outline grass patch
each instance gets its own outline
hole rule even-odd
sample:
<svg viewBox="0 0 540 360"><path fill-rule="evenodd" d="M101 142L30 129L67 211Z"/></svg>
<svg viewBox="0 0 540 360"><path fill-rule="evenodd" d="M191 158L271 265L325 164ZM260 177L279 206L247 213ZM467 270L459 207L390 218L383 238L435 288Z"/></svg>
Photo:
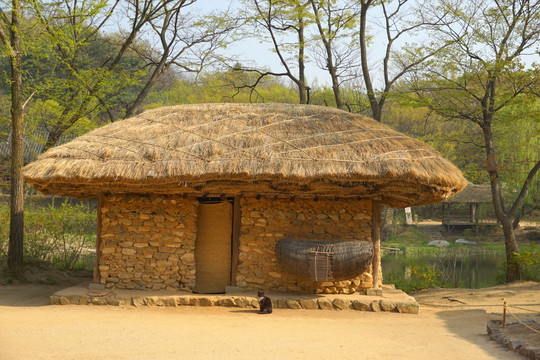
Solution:
<svg viewBox="0 0 540 360"><path fill-rule="evenodd" d="M427 245L431 239L420 231L414 228L407 228L406 230L398 234L394 235L390 235L384 242L384 246L393 246L397 247L401 246L422 245Z"/></svg>

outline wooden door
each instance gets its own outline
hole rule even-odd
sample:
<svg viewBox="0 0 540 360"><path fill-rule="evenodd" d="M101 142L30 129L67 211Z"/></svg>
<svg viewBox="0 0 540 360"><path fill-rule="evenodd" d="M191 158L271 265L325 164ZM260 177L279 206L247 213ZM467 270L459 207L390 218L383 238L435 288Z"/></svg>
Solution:
<svg viewBox="0 0 540 360"><path fill-rule="evenodd" d="M197 223L197 236L195 246L196 282L194 292L201 293L224 293L226 285L230 285L231 271L231 255L232 219L233 207L230 202L224 201L225 202L209 203L203 202L199 204Z"/></svg>

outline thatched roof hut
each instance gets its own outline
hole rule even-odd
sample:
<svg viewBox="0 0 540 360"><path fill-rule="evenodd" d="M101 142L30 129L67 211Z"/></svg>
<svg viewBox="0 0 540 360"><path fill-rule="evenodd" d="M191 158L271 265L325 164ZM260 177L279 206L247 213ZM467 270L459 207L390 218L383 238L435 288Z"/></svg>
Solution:
<svg viewBox="0 0 540 360"><path fill-rule="evenodd" d="M479 185L468 183L466 187L460 192L454 196L444 201L450 203L492 203L492 194L490 185Z"/></svg>
<svg viewBox="0 0 540 360"><path fill-rule="evenodd" d="M401 207L440 202L454 195L466 185L466 181L456 167L427 145L395 131L380 123L368 118L328 107L275 104L205 104L168 107L148 111L136 117L108 125L90 132L66 144L51 149L23 169L25 179L43 193L59 194L81 198L95 198L101 193L155 193L182 194L186 193L242 195L251 194L263 195L284 194L292 196L369 197L382 199L383 204L394 207Z"/></svg>
<svg viewBox="0 0 540 360"><path fill-rule="evenodd" d="M454 226L475 226L478 234L478 224L491 225L498 223L494 216L488 217L484 213L480 219L479 212L481 204L488 204L492 203L492 191L490 185L478 185L469 183L464 189L455 196L446 200L441 203L442 209L442 224L449 229ZM487 208L493 208L490 204ZM465 204L469 206L461 206Z"/></svg>
<svg viewBox="0 0 540 360"><path fill-rule="evenodd" d="M94 280L108 287L135 289L177 288L197 292L223 292L229 284L251 290L263 287L268 290L319 293L353 293L379 286L380 205L400 207L440 202L459 192L467 184L459 170L427 145L397 132L369 118L326 107L273 104L241 105L237 104L209 104L170 107L147 111L136 117L105 126L48 151L23 169L26 180L43 193L98 199L97 261Z"/></svg>

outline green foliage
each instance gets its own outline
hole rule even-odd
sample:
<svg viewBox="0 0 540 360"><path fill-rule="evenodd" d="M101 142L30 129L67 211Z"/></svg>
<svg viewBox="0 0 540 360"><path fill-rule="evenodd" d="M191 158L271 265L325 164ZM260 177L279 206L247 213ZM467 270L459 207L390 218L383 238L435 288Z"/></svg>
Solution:
<svg viewBox="0 0 540 360"><path fill-rule="evenodd" d="M38 260L51 262L61 270L72 270L81 266L80 261L82 252L94 247L96 232L96 212L88 206L83 204L71 205L66 201L58 207L51 205L44 208L34 208L26 207L25 212L25 234L24 253L25 257ZM9 234L9 205L0 203L0 257L6 256Z"/></svg>
<svg viewBox="0 0 540 360"><path fill-rule="evenodd" d="M128 48L122 53L123 35L104 31L100 26L105 26L110 4L104 0L92 0L73 4L42 1L33 2L24 10L20 32L23 43L22 73L23 81L23 101L27 101L25 108L25 134L37 143L44 143L48 140L43 138L42 130L46 129L51 135L49 147L62 135L81 134L99 125L105 121L114 121L125 113L126 104L134 100L141 86L141 82L148 74L144 60L132 49ZM0 58L0 103L6 104L0 108L0 142L7 136L8 131L4 124L10 121L10 62L5 53ZM131 46L144 53L145 44L135 41ZM115 58L119 53L124 54L120 59Z"/></svg>
<svg viewBox="0 0 540 360"><path fill-rule="evenodd" d="M497 152L499 157L500 171L505 180L506 189L505 198L511 204L519 192L530 170L540 158L540 99L531 99L516 106L510 106L502 110L499 114L500 121L494 123L493 129L495 138L497 142ZM528 195L523 203L522 214L539 207L540 201L540 178L538 174L531 182Z"/></svg>
<svg viewBox="0 0 540 360"><path fill-rule="evenodd" d="M26 243L25 250L30 257L38 259L51 261L61 269L68 270L72 270L76 264L83 250L95 241L95 233L96 213L87 206L80 204L72 206L65 202L58 208L52 206L37 212L25 214L27 226L25 223Z"/></svg>
<svg viewBox="0 0 540 360"><path fill-rule="evenodd" d="M428 288L431 288L440 286L440 271L438 270L432 265L420 264L412 261L407 264L405 276L394 277L390 276L385 278L385 282L394 284L398 288L406 292L410 292Z"/></svg>
<svg viewBox="0 0 540 360"><path fill-rule="evenodd" d="M390 235L384 242L390 244L413 245L411 244L420 245L426 245L431 239L425 235L421 232L413 228L408 228L408 229L398 234L394 235Z"/></svg>
<svg viewBox="0 0 540 360"><path fill-rule="evenodd" d="M434 113L429 111L427 107L417 106L412 106L411 102L415 95L409 95L405 97L399 97L391 106L387 106L383 118L385 124L398 131L425 142L440 152L446 158L453 162L470 182L477 184L482 184L489 181L485 168L485 160L483 152L479 150L483 140L481 132L475 124L468 122L458 121L454 119L446 119Z"/></svg>
<svg viewBox="0 0 540 360"><path fill-rule="evenodd" d="M155 89L149 95L145 109L181 104L208 103L219 103L224 102L247 103L253 102L298 103L298 97L295 90L281 82L279 78L271 77L267 77L262 80L256 90L253 91L248 87L243 86L255 83L256 79L256 74L233 69L228 71L222 72L208 73L201 76L199 82L191 82L187 80L176 80L170 89L163 90Z"/></svg>
<svg viewBox="0 0 540 360"><path fill-rule="evenodd" d="M527 246L522 246L520 253L514 253L513 264L511 262L510 267L514 264L518 264L521 271L521 280L528 280L540 282L540 247L535 244L531 244Z"/></svg>

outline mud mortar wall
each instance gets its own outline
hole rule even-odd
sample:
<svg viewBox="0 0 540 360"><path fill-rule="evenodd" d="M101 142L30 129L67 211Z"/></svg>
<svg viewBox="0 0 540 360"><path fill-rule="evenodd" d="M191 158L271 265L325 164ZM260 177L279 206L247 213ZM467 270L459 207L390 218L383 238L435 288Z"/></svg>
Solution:
<svg viewBox="0 0 540 360"><path fill-rule="evenodd" d="M177 289L192 291L195 285L196 265L194 255L196 235L198 201L193 198L184 199L180 196L126 195L105 197L101 209L101 254L99 268L100 282L108 288L150 290ZM271 291L305 293L324 293L329 294L361 292L372 287L371 273L365 273L354 279L337 282L317 283L300 279L280 270L274 251L277 241L285 237L322 240L348 240L371 241L371 202L367 200L336 201L332 200L282 200L242 198L240 202L241 218L239 257L236 279L236 285L245 289L256 289L263 288Z"/></svg>
<svg viewBox="0 0 540 360"><path fill-rule="evenodd" d="M195 283L195 264L194 253L196 234L196 218L198 203L197 199L185 199L173 196L144 196L130 195L128 196L113 196L105 197L101 210L102 216L101 239L102 237L101 256L99 268L102 283L108 288L114 287L122 289L149 289L153 290L168 289L192 290Z"/></svg>
<svg viewBox="0 0 540 360"><path fill-rule="evenodd" d="M357 278L338 282L317 282L303 280L280 270L274 251L277 241L283 238L290 238L320 240L348 240L371 241L371 200L321 200L317 201L301 199L295 201L247 198L241 198L241 221L239 263L236 281L238 286L248 289L263 288L270 291L309 293L324 293L328 294L362 292L372 286L372 275L366 272Z"/></svg>

